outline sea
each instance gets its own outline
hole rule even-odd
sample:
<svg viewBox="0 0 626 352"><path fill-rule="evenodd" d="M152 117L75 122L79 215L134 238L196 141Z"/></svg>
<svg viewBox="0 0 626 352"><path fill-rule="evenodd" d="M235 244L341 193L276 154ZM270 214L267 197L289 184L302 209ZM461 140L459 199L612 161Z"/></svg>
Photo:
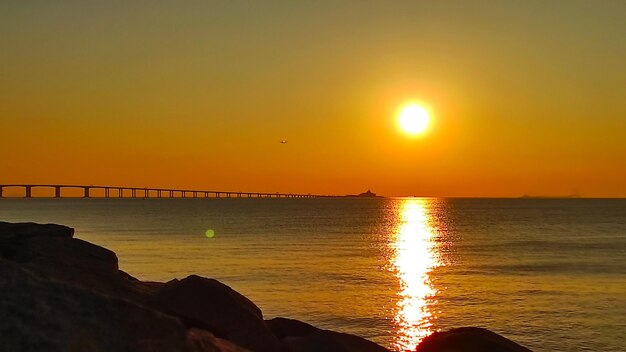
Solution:
<svg viewBox="0 0 626 352"><path fill-rule="evenodd" d="M0 221L68 224L76 230L76 237L116 251L121 269L142 280L164 281L196 274L217 279L251 299L261 308L266 319L280 316L301 320L319 327L363 336L395 351L412 350L427 334L461 326L477 326L492 330L535 351L626 351L626 199L533 199L355 198L282 198L20 199L0 198Z"/></svg>

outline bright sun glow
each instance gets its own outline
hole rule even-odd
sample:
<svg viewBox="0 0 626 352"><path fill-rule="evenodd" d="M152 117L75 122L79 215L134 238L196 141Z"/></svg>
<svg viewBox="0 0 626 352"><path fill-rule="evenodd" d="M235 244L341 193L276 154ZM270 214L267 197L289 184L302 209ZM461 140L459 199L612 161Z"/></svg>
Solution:
<svg viewBox="0 0 626 352"><path fill-rule="evenodd" d="M412 135L420 134L426 131L430 123L430 119L428 111L423 107L416 104L412 104L405 107L400 111L398 121L400 128L405 132Z"/></svg>

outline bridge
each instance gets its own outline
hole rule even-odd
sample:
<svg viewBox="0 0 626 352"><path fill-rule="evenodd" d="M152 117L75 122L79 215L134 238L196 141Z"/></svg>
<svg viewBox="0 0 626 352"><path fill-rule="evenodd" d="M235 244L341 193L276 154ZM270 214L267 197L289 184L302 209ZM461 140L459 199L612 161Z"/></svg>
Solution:
<svg viewBox="0 0 626 352"><path fill-rule="evenodd" d="M33 196L33 188L54 190L54 198L64 198L62 190L67 189L77 189L82 191L82 198L190 198L308 198L325 197L321 195L285 193L249 192L221 191L211 190L178 189L162 188L134 187L107 186L99 185L71 185L49 184L0 184L0 198L4 198L4 188L19 188L23 189L24 198L44 198ZM100 196L95 196L93 192L97 190L102 192Z"/></svg>

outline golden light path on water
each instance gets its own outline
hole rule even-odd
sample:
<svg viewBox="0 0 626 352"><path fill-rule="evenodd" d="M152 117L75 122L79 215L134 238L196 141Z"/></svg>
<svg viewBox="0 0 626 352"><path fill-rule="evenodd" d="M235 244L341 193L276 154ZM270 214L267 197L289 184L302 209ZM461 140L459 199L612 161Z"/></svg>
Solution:
<svg viewBox="0 0 626 352"><path fill-rule="evenodd" d="M428 211L429 199L406 199L402 201L397 216L399 225L391 243L393 254L391 259L393 268L400 282L401 290L395 320L399 330L394 345L398 351L414 350L421 340L432 332L431 328L434 317L431 308L436 293L431 284L429 274L432 269L440 265L436 251L435 232Z"/></svg>

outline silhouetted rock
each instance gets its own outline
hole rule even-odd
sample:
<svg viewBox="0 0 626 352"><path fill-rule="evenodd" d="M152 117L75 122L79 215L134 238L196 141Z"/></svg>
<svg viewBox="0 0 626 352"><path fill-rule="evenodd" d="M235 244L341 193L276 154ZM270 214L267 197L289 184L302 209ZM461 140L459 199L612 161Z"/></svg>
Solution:
<svg viewBox="0 0 626 352"><path fill-rule="evenodd" d="M9 223L0 221L0 240L9 240L13 238L39 237L41 236L67 238L72 238L74 233L74 229L66 226L54 224L38 224L29 222L25 223Z"/></svg>
<svg viewBox="0 0 626 352"><path fill-rule="evenodd" d="M186 351L186 330L177 319L121 299L99 295L87 290L59 282L42 280L13 263L0 258L0 345L4 351Z"/></svg>
<svg viewBox="0 0 626 352"><path fill-rule="evenodd" d="M0 346L8 351L118 351L241 352L248 351L228 341L213 336L210 332L194 329L188 330L178 318L140 305L166 284L140 281L118 269L117 257L113 252L81 240L72 238L73 228L57 225L41 225L30 223L11 224L0 222L0 318Z"/></svg>
<svg viewBox="0 0 626 352"><path fill-rule="evenodd" d="M208 331L193 328L188 330L187 335L187 350L190 352L250 352L250 350L245 349L234 344L230 341L218 338Z"/></svg>
<svg viewBox="0 0 626 352"><path fill-rule="evenodd" d="M317 351L336 352L388 352L389 350L375 343L357 336L333 331L320 329L306 323L297 320L282 318L276 318L266 321L272 331L280 340L284 350L291 352L313 352Z"/></svg>
<svg viewBox="0 0 626 352"><path fill-rule="evenodd" d="M253 303L245 297L227 286L215 280L192 275L182 280L173 280L155 294L154 299L150 301L150 305L161 311L177 316L189 327L196 327L209 330L219 337L225 338L243 347L260 352L274 352L279 350L279 342L264 323L261 310Z"/></svg>
<svg viewBox="0 0 626 352"><path fill-rule="evenodd" d="M416 352L512 352L530 352L532 351L512 341L489 330L483 328L469 327L453 329L445 332L436 332L425 338L416 349Z"/></svg>
<svg viewBox="0 0 626 352"><path fill-rule="evenodd" d="M66 226L54 225L40 225L29 223L14 224L0 223L0 256L16 263L39 276L69 283L110 295L142 301L145 295L150 293L162 285L155 283L144 283L123 272L118 269L118 260L114 252L104 248L79 239L72 238L74 230ZM39 226L41 232L36 231Z"/></svg>
<svg viewBox="0 0 626 352"><path fill-rule="evenodd" d="M311 334L315 332L319 329L309 324L293 319L278 317L266 321L267 324L272 332L277 338L282 339L286 337L295 336L297 337L304 336Z"/></svg>

